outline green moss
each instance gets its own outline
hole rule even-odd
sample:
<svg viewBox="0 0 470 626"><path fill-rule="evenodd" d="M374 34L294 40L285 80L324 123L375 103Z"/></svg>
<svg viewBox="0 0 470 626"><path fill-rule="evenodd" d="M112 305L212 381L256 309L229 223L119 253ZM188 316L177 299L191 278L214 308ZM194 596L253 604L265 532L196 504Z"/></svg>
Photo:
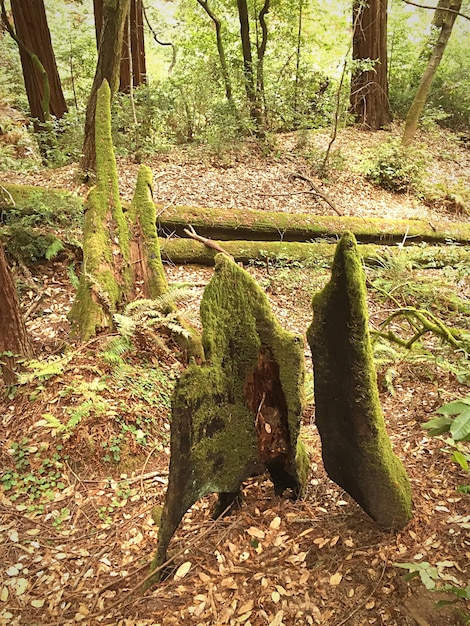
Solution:
<svg viewBox="0 0 470 626"><path fill-rule="evenodd" d="M374 241L380 238L385 243L401 242L405 235L415 241L427 241L435 243L451 240L462 243L470 243L470 225L466 222L458 223L430 224L423 220L412 220L356 217L352 216L322 216L307 214L294 214L253 210L234 211L230 209L179 206L167 208L160 218L161 225L183 237L183 229L192 224L199 234L220 240L233 239L235 231L237 239L279 240L279 233L282 232L284 241L301 241L320 237L340 235L349 231L354 232L356 238L362 242Z"/></svg>
<svg viewBox="0 0 470 626"><path fill-rule="evenodd" d="M169 484L160 533L158 551L153 563L154 568L164 561L170 539L186 510L200 497L210 492L234 494L249 475L268 468L278 493L287 488L302 492L307 475L307 457L297 440L304 401L304 364L301 338L284 332L272 314L267 297L251 276L225 255L220 254L215 258L216 272L205 291L201 304L202 338L206 361L202 366L192 362L177 382L172 404L171 449ZM258 424L263 412L273 420L276 446L270 449Z"/></svg>
<svg viewBox="0 0 470 626"><path fill-rule="evenodd" d="M386 430L380 403L368 324L365 278L354 235L346 232L337 247L330 282L313 299L314 319L307 333L313 357L317 425L321 436L324 462L329 476L342 487L383 527L400 528L411 519L411 489L407 475L399 459L394 455Z"/></svg>
<svg viewBox="0 0 470 626"><path fill-rule="evenodd" d="M89 194L84 219L83 252L84 256L79 288L69 316L74 330L85 340L103 328L111 328L113 324L113 314L121 303L127 300L132 288L130 261L130 251L129 232L119 196L117 169L111 135L110 92L108 82L104 81L98 92L95 123L96 147L96 164L97 184Z"/></svg>
<svg viewBox="0 0 470 626"><path fill-rule="evenodd" d="M138 175L135 192L128 216L131 223L136 231L136 236L141 239L143 259L147 272L148 297L155 298L169 290L161 259L159 240L156 231L156 209L151 197L152 181L152 171L146 166L141 166Z"/></svg>

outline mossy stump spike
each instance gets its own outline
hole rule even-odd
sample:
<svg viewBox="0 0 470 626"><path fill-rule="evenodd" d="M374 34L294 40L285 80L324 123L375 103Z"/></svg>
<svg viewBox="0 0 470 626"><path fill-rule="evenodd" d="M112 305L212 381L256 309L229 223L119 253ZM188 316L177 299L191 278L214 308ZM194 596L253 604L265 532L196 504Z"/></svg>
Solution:
<svg viewBox="0 0 470 626"><path fill-rule="evenodd" d="M130 253L130 241L128 224L124 216L119 195L117 169L111 132L111 91L105 79L98 91L95 122L96 154L96 185L91 189L85 208L83 235L83 263L78 290L69 317L73 329L84 341L98 332L113 327L113 315L121 302L128 301L131 290Z"/></svg>
<svg viewBox="0 0 470 626"><path fill-rule="evenodd" d="M330 478L351 495L379 526L385 529L400 529L408 523L412 516L411 487L403 465L393 452L386 430L380 403L368 326L365 278L355 238L352 233L345 233L338 244L331 271L331 279L324 289L313 297L313 321L306 334L311 348L314 368L314 383L316 422L321 437L324 466Z"/></svg>
<svg viewBox="0 0 470 626"><path fill-rule="evenodd" d="M152 187L153 179L152 172L149 167L143 165L139 168L135 191L128 215L132 230L131 247L131 263L133 270L133 285L141 284L143 289L141 297L155 299L168 291L168 286L161 258L160 247L156 229L156 208L152 198Z"/></svg>
<svg viewBox="0 0 470 626"><path fill-rule="evenodd" d="M304 403L304 360L302 339L283 330L272 313L266 295L250 275L223 253L216 256L215 274L205 290L201 305L202 337L206 360L202 366L192 362L181 376L172 398L171 449L169 483L160 526L158 549L151 568L158 568L165 560L169 543L184 514L199 498L209 493L220 493L215 516L223 512L235 499L243 482L251 475L269 470L276 494L280 494L289 488L296 497L303 491L308 471L308 461L305 449L298 438Z"/></svg>

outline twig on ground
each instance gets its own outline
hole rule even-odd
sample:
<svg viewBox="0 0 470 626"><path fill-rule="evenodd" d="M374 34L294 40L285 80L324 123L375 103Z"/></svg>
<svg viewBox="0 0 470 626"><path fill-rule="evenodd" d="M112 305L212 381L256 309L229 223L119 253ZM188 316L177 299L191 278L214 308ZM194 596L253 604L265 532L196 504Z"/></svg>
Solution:
<svg viewBox="0 0 470 626"><path fill-rule="evenodd" d="M333 202L325 193L321 191L315 183L307 176L299 172L294 172L289 175L289 179L299 179L304 181L308 183L311 188L310 193L314 193L323 200L335 211L338 216L343 216L343 214L336 206Z"/></svg>

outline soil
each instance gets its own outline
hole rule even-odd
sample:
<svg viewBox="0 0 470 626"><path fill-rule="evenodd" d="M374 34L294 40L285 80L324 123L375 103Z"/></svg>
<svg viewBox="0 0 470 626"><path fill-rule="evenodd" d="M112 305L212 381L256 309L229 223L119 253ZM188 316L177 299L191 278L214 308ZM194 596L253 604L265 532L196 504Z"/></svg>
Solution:
<svg viewBox="0 0 470 626"><path fill-rule="evenodd" d="M443 403L469 394L468 381L456 356L431 336L421 350L378 361L378 378L385 419L395 452L402 459L413 485L414 518L401 533L382 532L349 496L329 480L323 467L312 398L304 415L302 437L310 452L311 472L305 498L297 502L277 497L267 477L252 478L246 485L240 509L216 521L210 519L214 497L203 498L187 513L171 544L168 578L141 596L140 589L156 547L159 509L163 503L168 474L171 389L183 366L181 355L168 339L142 334L137 349L111 343L119 336L100 336L83 345L72 340L66 315L75 296L70 278L73 259L63 258L27 269L16 267L22 306L39 363L16 389L7 389L1 405L0 460L3 467L0 491L0 623L17 625L107 624L168 626L172 624L278 626L326 625L457 626L465 623L459 611L470 611L465 601L436 608L437 600L455 600L455 595L434 592L422 583L467 587L470 562L470 496L456 490L469 482L468 474L451 460L445 440L429 437L422 426ZM315 177L311 156L329 139L322 133L283 136L267 157L253 144L215 156L203 149L180 150L145 161L154 170L154 199L161 204L184 204L330 214L332 209L304 182L289 175L299 171L311 178L343 214L451 220L463 220L453 204L427 205L413 194L394 194L372 186L359 171L364 154L399 130L370 134L350 128L341 134L336 146L343 156L342 169L331 171L327 183ZM311 320L311 295L328 281L328 267L306 268L285 263L274 267L253 265L246 267L265 289L279 322L288 330L303 334ZM433 184L470 184L470 152L448 133L435 131L420 138L432 155L425 174ZM406 274L414 286L443 285L429 296L428 308L434 310L436 295L452 291L468 302L470 285L468 270L421 270ZM199 301L212 273L212 268L166 266L168 282L188 286L183 308L197 326ZM76 182L76 166L58 170L2 175L3 180L72 189L85 196L86 189ZM371 323L376 329L396 305L372 288L369 297ZM120 188L124 199L131 198L139 165L119 160ZM408 283L395 280L392 290L401 304L407 304ZM450 306L448 322L468 329L468 318L456 317ZM410 567L422 564L422 578L404 579ZM380 274L381 286L398 270L392 267ZM69 426L67 430L50 421L51 415ZM42 496L37 498L33 486L41 484ZM311 371L310 354L305 349L307 368ZM367 273L371 282L379 275Z"/></svg>

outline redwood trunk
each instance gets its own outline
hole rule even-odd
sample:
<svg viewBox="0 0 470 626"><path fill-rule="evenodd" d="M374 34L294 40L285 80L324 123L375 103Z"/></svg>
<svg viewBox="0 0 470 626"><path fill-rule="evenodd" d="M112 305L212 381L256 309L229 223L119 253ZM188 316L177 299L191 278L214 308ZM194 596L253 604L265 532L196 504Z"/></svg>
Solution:
<svg viewBox="0 0 470 626"><path fill-rule="evenodd" d="M54 54L43 0L11 0L11 6L17 37L23 45L19 47L26 92L30 108L31 116L38 119L43 123L50 113L57 118L61 118L67 110L67 106L63 94ZM47 74L50 90L49 111L43 111L43 105L44 87L43 78L28 51L37 55Z"/></svg>
<svg viewBox="0 0 470 626"><path fill-rule="evenodd" d="M17 356L26 357L30 357L32 353L23 318L21 314L17 293L6 259L2 243L0 241L0 353L10 352L13 356L0 356L2 364L2 375L3 379L6 384L12 384L15 380L15 373Z"/></svg>
<svg viewBox="0 0 470 626"><path fill-rule="evenodd" d="M373 64L373 68L369 70L358 69L353 74L351 81L351 92L350 96L351 110L357 121L370 130L376 130L382 128L390 123L392 119L388 94L387 63L387 0L372 0L364 4L359 1L355 0L353 7L353 22L354 26L353 45L353 61L360 61L370 60Z"/></svg>

